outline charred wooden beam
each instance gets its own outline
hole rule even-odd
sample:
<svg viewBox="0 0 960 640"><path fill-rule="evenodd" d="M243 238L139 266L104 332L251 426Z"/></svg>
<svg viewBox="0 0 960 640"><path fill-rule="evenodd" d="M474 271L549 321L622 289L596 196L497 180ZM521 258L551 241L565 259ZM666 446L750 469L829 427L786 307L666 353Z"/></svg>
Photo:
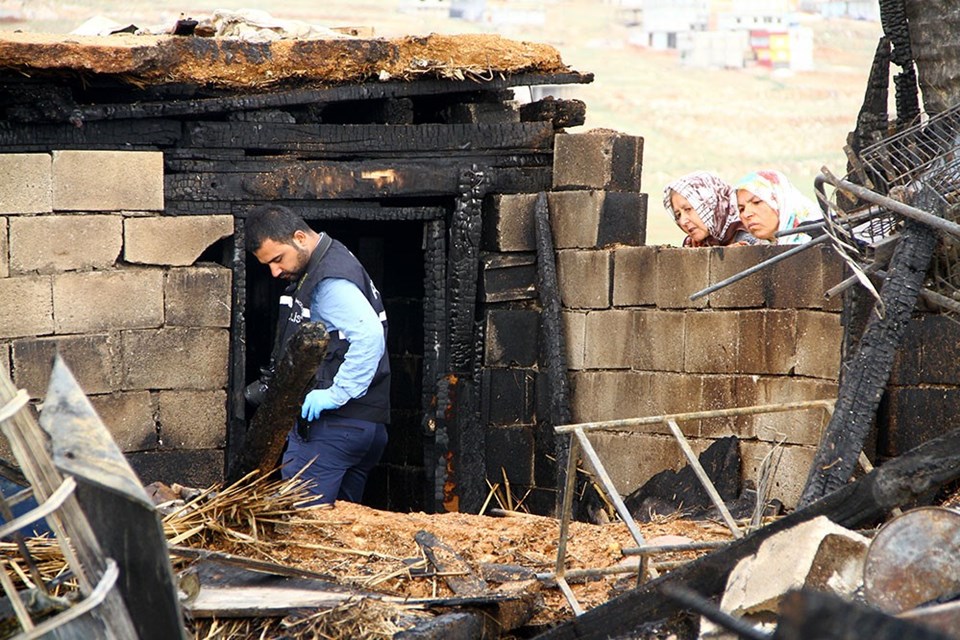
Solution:
<svg viewBox="0 0 960 640"><path fill-rule="evenodd" d="M263 403L254 414L244 439L241 450L231 462L226 477L227 484L233 484L255 469L265 475L275 469L288 433L299 415L303 397L311 387L315 374L325 353L329 337L323 325L319 323L304 323L294 335L277 365L275 376L270 383Z"/></svg>
<svg viewBox="0 0 960 640"><path fill-rule="evenodd" d="M236 202L294 200L366 199L450 196L459 194L460 174L463 165L445 160L403 160L356 162L277 162L264 164L262 169L251 168L247 171L235 173L214 173L166 174L165 179L166 198L174 200ZM502 167L486 167L489 184L499 193L524 193L549 188L552 177L551 167Z"/></svg>
<svg viewBox="0 0 960 640"><path fill-rule="evenodd" d="M520 106L520 116L522 122L535 121L544 121L549 122L558 129L580 126L585 123L586 111L586 105L584 101L572 99L568 100L557 99L551 95L540 100Z"/></svg>
<svg viewBox="0 0 960 640"><path fill-rule="evenodd" d="M197 122L186 125L185 144L193 147L206 148L239 148L263 151L309 151L313 157L320 154L342 157L360 156L375 157L400 153L406 156L417 153L438 154L447 151L468 151L472 152L522 150L551 151L553 144L554 129L550 122L539 122L456 125L442 124L394 125L360 124L356 125L251 123L243 122Z"/></svg>
<svg viewBox="0 0 960 640"><path fill-rule="evenodd" d="M920 624L897 618L859 604L846 601L836 595L810 590L789 592L782 601L777 627L772 640L808 640L812 638L819 640L860 640L867 637L873 640L948 640L957 636L945 634Z"/></svg>
<svg viewBox="0 0 960 640"><path fill-rule="evenodd" d="M363 83L316 89L299 89L196 99L115 104L80 105L71 113L83 123L99 120L137 118L177 117L271 108L280 108L309 104L433 95L472 91L493 91L515 86L571 84L586 84L593 81L593 74L571 72L554 74L524 73L492 78L488 81L460 80L419 80L415 82L394 81L379 83ZM23 120L34 122L47 120Z"/></svg>
<svg viewBox="0 0 960 640"><path fill-rule="evenodd" d="M664 596L659 589L666 584L681 584L708 598L721 593L731 570L741 559L754 553L765 540L796 525L822 515L842 526L854 528L873 522L894 508L904 505L929 491L960 478L960 429L955 429L883 465L858 480L779 520L730 543L727 547L699 558L585 613L577 618L555 628L539 637L550 640L594 638L598 640L629 633L646 622L665 618L678 611L678 605Z"/></svg>
<svg viewBox="0 0 960 640"><path fill-rule="evenodd" d="M111 149L150 150L172 146L178 143L182 134L180 121L161 119L145 120L121 120L89 123L81 126L70 124L34 124L26 125L9 122L0 128L0 148L20 152L71 149Z"/></svg>
<svg viewBox="0 0 960 640"><path fill-rule="evenodd" d="M570 449L570 439L555 434L553 427L569 423L571 419L570 396L559 282L546 193L540 192L535 203L534 218L537 253L537 294L542 307L540 315L540 341L538 359L541 372L545 372L547 383L542 403L547 409L538 415L536 444L538 456L534 471L538 474L537 482L543 486L562 486ZM562 506L562 492L558 492L553 511L560 513Z"/></svg>
<svg viewBox="0 0 960 640"><path fill-rule="evenodd" d="M449 449L444 405L441 397L445 384L442 374L447 368L447 332L446 311L448 303L446 283L447 235L444 220L435 220L426 224L424 235L424 289L423 310L424 354L422 366L422 387L423 431L425 435L424 455L426 476L424 504L431 510L440 511L443 507L446 453Z"/></svg>

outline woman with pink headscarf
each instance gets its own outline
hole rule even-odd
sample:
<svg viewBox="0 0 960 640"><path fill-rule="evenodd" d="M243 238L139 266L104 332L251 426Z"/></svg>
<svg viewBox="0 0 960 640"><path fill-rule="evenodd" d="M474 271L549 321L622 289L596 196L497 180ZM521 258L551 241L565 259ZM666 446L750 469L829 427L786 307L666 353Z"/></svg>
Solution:
<svg viewBox="0 0 960 640"><path fill-rule="evenodd" d="M746 231L739 218L735 192L727 182L708 172L696 171L670 182L664 189L664 206L675 222L686 234L683 247L723 246L733 244L754 244L758 241Z"/></svg>
<svg viewBox="0 0 960 640"><path fill-rule="evenodd" d="M812 238L804 233L776 236L776 232L791 230L807 222L822 219L822 212L818 206L791 184L784 174L771 170L762 170L748 174L735 183L736 196L740 218L748 231L755 237L778 244L804 244Z"/></svg>

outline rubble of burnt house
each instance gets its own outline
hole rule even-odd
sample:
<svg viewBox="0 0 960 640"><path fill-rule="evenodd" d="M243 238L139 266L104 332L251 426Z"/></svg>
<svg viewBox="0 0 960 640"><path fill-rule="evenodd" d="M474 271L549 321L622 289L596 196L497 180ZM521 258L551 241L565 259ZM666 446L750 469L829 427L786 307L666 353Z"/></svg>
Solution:
<svg viewBox="0 0 960 640"><path fill-rule="evenodd" d="M769 469L767 494L794 511L766 526L734 533L729 545L658 577L643 560L637 586L546 634L556 638L635 633L643 625L687 609L729 623L710 601L762 546L824 517L845 528L865 527L957 480L958 437L947 431L960 399L954 352L960 329L924 269L889 256L861 266L822 242L724 288L690 297L784 251L775 247L688 249L647 246L642 137L606 130L567 132L585 123L583 102L548 98L522 106L514 100L513 87L588 83L593 77L567 68L552 47L489 36L429 36L390 40L354 37L254 42L194 36L52 37L5 33L0 44L0 368L34 403L45 405L55 352L65 361L140 480L206 487L227 478L255 419L242 395L271 352L278 285L244 250L245 212L266 201L285 204L350 247L378 283L390 320L393 417L389 448L366 489L369 506L400 511L479 513L501 480L512 505L567 521L577 506L575 439L590 429L587 464L616 495L630 494L722 441L736 443L735 493ZM856 284L852 266L884 279L909 270L910 304L880 306ZM419 535L416 543L443 556L432 562L434 577L455 565L463 596L491 596L443 541ZM855 620L846 603L799 598L779 637L802 637L816 610ZM857 414L856 433L838 444L857 451L862 471L889 462L847 484L855 459L824 460L824 442L835 443L838 415ZM869 399L854 411L844 404L844 385L863 368L874 377L852 397ZM812 481L836 467L845 474L840 488L811 492ZM930 210L952 231L944 206L921 198L902 211ZM911 230L903 236L935 253L948 246ZM865 151L878 132L857 128L854 153ZM795 406L800 410L724 413L728 408ZM868 549L861 539L831 529L846 548ZM562 549L557 574L538 577L564 585ZM888 122L884 112L857 124Z"/></svg>

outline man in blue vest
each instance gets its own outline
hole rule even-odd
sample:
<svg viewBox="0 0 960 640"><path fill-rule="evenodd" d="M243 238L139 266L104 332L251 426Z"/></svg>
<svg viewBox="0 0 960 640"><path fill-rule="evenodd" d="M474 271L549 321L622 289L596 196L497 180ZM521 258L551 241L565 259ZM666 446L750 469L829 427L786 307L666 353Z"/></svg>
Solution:
<svg viewBox="0 0 960 640"><path fill-rule="evenodd" d="M313 231L301 217L283 205L264 205L251 210L246 219L246 246L260 263L270 267L271 275L291 282L279 300L281 306L272 361L278 361L301 322L322 322L331 337L326 354L314 377L314 388L305 395L296 427L289 432L281 469L282 478L289 478L304 470L302 477L313 482L311 491L318 496L314 504L331 508L337 499L360 503L369 473L379 460L387 443L386 425L390 420L390 371L386 344L387 322L381 296L361 264L346 247L325 233Z"/></svg>

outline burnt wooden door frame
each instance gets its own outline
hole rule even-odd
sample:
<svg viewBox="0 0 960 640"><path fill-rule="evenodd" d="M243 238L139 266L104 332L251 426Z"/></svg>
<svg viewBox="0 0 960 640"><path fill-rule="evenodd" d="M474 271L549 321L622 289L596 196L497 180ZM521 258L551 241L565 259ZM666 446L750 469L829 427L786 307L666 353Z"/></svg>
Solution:
<svg viewBox="0 0 960 640"><path fill-rule="evenodd" d="M442 372L446 371L447 335L446 311L447 299L447 245L446 241L448 210L439 206L412 207L344 206L328 201L283 202L309 222L361 223L374 225L378 222L422 222L424 238L424 325L423 364L421 380L421 409L423 413L424 443L423 460L427 483L427 498L434 496L431 458L434 448L435 421L429 420L431 406L435 412L438 382ZM232 309L227 431L225 461L227 465L238 453L247 428L248 416L243 390L251 380L247 380L247 321L246 317L248 293L247 257L245 247L245 211L235 214L235 227L231 265L233 275L232 290ZM439 504L426 500L427 508L437 508ZM250 208L260 203L250 203Z"/></svg>

